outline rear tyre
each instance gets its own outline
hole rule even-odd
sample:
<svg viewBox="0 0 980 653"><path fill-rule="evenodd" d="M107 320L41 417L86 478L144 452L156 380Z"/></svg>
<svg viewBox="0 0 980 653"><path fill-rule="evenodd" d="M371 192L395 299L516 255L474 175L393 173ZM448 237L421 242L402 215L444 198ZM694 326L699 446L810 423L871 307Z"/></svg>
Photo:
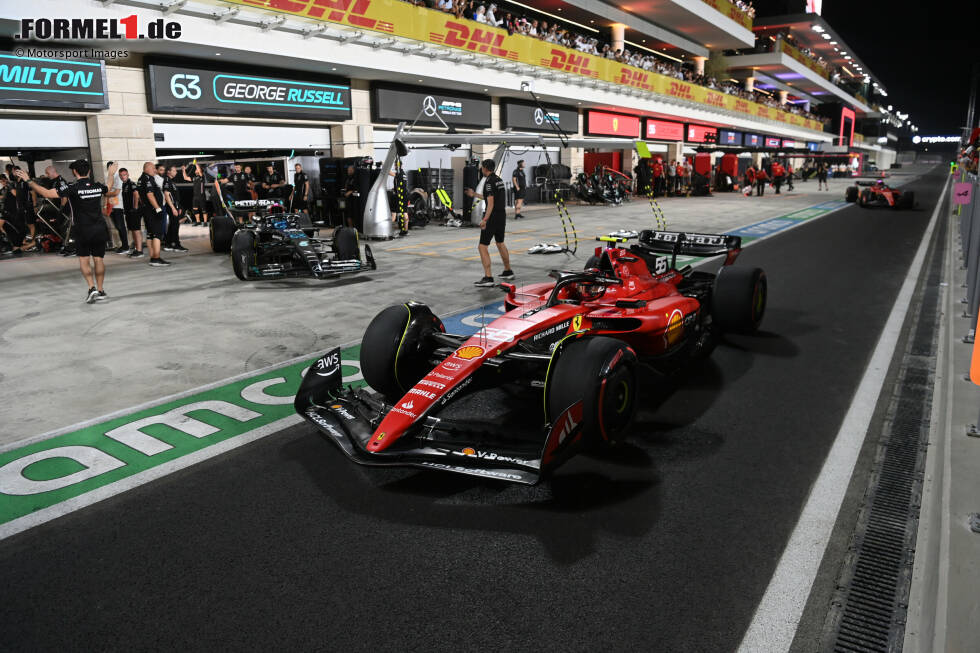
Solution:
<svg viewBox="0 0 980 653"><path fill-rule="evenodd" d="M415 304L411 311L406 303L388 307L377 314L368 326L362 339L360 354L360 365L363 376L368 385L391 401L399 399L424 376L432 369L428 359L435 347L428 343L427 334L444 330L441 322L425 305Z"/></svg>
<svg viewBox="0 0 980 653"><path fill-rule="evenodd" d="M231 251L232 240L237 229L236 223L234 219L228 216L216 216L211 219L209 226L209 233L212 250L217 253L226 253Z"/></svg>
<svg viewBox="0 0 980 653"><path fill-rule="evenodd" d="M904 209L910 209L914 208L914 203L915 203L913 191L909 191L902 194L900 200L900 207Z"/></svg>
<svg viewBox="0 0 980 653"><path fill-rule="evenodd" d="M723 331L751 334L757 331L764 316L767 300L767 281L765 273L761 268L744 268L729 266L724 266L720 271L715 281L712 302L712 322Z"/></svg>
<svg viewBox="0 0 980 653"><path fill-rule="evenodd" d="M333 238L334 248L336 255L339 260L360 260L360 252L358 242L357 232L354 228L348 227L339 227L335 230Z"/></svg>
<svg viewBox="0 0 980 653"><path fill-rule="evenodd" d="M239 230L234 236L232 240L231 249L232 265L236 276L241 280L250 280L251 271L257 264L257 257L256 236L254 232L247 230Z"/></svg>
<svg viewBox="0 0 980 653"><path fill-rule="evenodd" d="M845 201L851 203L855 202L858 198L858 188L855 186L851 186L846 189L845 194Z"/></svg>
<svg viewBox="0 0 980 653"><path fill-rule="evenodd" d="M615 445L624 438L635 413L637 388L636 375L637 360L634 353L625 343L610 337L597 336L581 338L566 345L559 351L546 381L546 399L549 419L554 422L571 406L581 400L583 404L583 434L586 447L595 450Z"/></svg>
<svg viewBox="0 0 980 653"><path fill-rule="evenodd" d="M307 237L312 238L315 236L316 232L311 217L305 213L297 213L297 223L299 228L304 231Z"/></svg>

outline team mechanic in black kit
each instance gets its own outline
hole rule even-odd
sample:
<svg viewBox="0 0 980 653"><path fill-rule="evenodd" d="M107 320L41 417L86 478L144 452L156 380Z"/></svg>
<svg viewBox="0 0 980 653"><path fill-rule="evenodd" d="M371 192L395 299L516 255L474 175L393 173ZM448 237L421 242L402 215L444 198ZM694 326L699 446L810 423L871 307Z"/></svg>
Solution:
<svg viewBox="0 0 980 653"><path fill-rule="evenodd" d="M104 254L109 235L102 211L106 196L115 196L120 192L114 188L114 180L117 167L115 163L110 165L106 174L110 186L94 181L90 178L91 166L87 160L76 160L68 166L76 178L76 182L57 188L48 189L29 179L26 172L16 169L15 174L23 181L28 182L35 193L49 199L66 198L70 204L74 220L73 234L81 272L89 287L85 301L90 304L107 298L103 285L105 275ZM94 260L94 279L93 272L90 257Z"/></svg>
<svg viewBox="0 0 980 653"><path fill-rule="evenodd" d="M478 249L484 271L484 277L473 284L479 287L494 287L494 282L491 270L491 260L488 247L492 239L495 241L505 269L500 275L502 280L509 280L516 277L510 267L509 253L504 243L506 220L506 191L502 179L494 174L495 162L491 159L486 159L481 164L481 172L486 178L482 195L469 188L464 192L470 197L479 197L485 200L485 213L480 223L481 231Z"/></svg>

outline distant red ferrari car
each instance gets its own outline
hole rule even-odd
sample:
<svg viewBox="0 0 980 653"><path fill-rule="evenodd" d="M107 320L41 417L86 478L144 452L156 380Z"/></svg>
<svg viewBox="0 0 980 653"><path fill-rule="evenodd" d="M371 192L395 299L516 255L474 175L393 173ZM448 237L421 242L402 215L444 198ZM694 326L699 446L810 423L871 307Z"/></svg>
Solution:
<svg viewBox="0 0 980 653"><path fill-rule="evenodd" d="M643 230L638 243L626 249L624 238L604 237L607 247L597 249L583 271L551 271L553 281L521 287L504 283L506 312L473 336L447 334L441 321L423 304L410 302L385 308L368 326L360 347L360 367L365 380L378 394L341 385L339 348L332 351L308 370L295 401L295 408L356 462L369 465L408 465L533 484L577 451L616 443L626 436L636 407L638 360L668 371L708 356L724 331L755 332L766 308L767 282L762 269L732 267L741 247L740 237ZM533 430L523 436L512 429L500 431L478 420L440 415L444 408L467 394L514 383L524 387L518 394L540 393L541 416L528 415ZM718 275L676 266L676 255L727 256Z"/></svg>
<svg viewBox="0 0 980 653"><path fill-rule="evenodd" d="M855 186L848 187L845 192L845 201L850 202L857 202L861 207L888 206L897 209L906 209L914 207L914 191L902 191L890 187L881 180L874 181L858 181Z"/></svg>

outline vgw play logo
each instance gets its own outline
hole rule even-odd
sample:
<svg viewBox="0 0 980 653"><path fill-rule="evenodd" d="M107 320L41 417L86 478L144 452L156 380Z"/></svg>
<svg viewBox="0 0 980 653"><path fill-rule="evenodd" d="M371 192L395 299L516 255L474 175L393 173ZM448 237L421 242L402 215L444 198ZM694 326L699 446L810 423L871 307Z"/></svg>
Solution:
<svg viewBox="0 0 980 653"><path fill-rule="evenodd" d="M163 40L175 40L180 38L182 30L180 23L173 21L166 21L162 18L148 21L145 25L145 31L141 30L138 16L134 14L121 19L109 18L66 19L62 18L47 18L21 19L20 32L14 34L14 39L23 40L57 41L62 40L78 41L89 40L133 40L140 39Z"/></svg>

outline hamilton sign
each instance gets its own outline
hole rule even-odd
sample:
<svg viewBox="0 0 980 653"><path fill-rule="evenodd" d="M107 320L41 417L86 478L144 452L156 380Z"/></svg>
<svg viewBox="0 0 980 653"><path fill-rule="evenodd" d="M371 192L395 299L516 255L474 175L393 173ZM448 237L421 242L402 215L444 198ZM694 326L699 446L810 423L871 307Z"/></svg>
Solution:
<svg viewBox="0 0 980 653"><path fill-rule="evenodd" d="M108 109L108 100L104 61L92 62L62 59L25 57L7 53L0 53L0 106L16 106L87 109Z"/></svg>

